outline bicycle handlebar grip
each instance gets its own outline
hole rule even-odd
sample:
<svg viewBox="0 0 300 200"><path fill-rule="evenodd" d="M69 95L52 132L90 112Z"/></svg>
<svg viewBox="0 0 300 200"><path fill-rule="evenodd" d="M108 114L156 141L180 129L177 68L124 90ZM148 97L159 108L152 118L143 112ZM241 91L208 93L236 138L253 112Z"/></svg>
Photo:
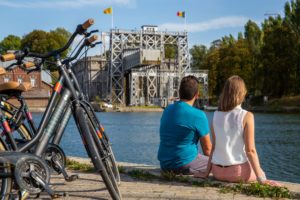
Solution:
<svg viewBox="0 0 300 200"><path fill-rule="evenodd" d="M23 67L26 68L30 68L36 65L34 64L36 63L31 62L27 62L23 64Z"/></svg>
<svg viewBox="0 0 300 200"><path fill-rule="evenodd" d="M88 37L88 42L91 44L92 43L98 39L98 36L96 35L91 36L89 39Z"/></svg>
<svg viewBox="0 0 300 200"><path fill-rule="evenodd" d="M10 53L10 54L1 55L0 60L3 62L14 60L16 58L15 54Z"/></svg>
<svg viewBox="0 0 300 200"><path fill-rule="evenodd" d="M82 28L86 30L87 29L92 25L94 24L94 20L93 19L89 19L82 24Z"/></svg>

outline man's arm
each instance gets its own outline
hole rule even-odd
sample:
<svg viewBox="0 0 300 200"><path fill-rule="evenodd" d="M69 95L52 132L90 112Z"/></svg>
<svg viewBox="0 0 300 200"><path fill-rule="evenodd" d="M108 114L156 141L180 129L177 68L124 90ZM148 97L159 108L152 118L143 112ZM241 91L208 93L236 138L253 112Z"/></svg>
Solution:
<svg viewBox="0 0 300 200"><path fill-rule="evenodd" d="M210 134L206 134L205 136L200 138L200 142L204 155L209 156L210 156L212 148L212 142L211 144Z"/></svg>

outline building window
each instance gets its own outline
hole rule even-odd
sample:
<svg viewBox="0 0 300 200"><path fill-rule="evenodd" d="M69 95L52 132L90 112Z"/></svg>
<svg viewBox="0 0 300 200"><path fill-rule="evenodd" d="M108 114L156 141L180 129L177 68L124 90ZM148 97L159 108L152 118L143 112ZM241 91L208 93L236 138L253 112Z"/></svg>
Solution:
<svg viewBox="0 0 300 200"><path fill-rule="evenodd" d="M30 80L31 86L34 87L36 86L36 79L33 77L31 77Z"/></svg>
<svg viewBox="0 0 300 200"><path fill-rule="evenodd" d="M8 77L4 77L4 81L5 83L10 81L10 78Z"/></svg>
<svg viewBox="0 0 300 200"><path fill-rule="evenodd" d="M21 84L22 82L23 84L23 80L22 77L18 77L17 80L17 82Z"/></svg>

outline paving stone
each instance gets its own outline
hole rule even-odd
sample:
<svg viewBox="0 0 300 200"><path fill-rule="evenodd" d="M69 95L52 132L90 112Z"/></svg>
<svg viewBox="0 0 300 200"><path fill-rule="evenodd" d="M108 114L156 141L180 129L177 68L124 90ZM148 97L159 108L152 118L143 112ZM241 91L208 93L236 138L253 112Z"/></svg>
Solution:
<svg viewBox="0 0 300 200"><path fill-rule="evenodd" d="M263 199L254 197L239 194L227 193L226 194L220 193L218 188L208 187L196 187L186 183L175 182L147 181L137 180L125 174L121 175L122 182L120 186L120 190L122 194L123 200L198 200L202 199L206 200L248 200ZM66 192L68 196L58 198L58 200L65 199L70 199L74 200L81 199L106 200L111 198L99 174L91 173L86 173L70 171L68 172L72 174L75 173L79 173L79 179L73 182L66 182L61 175L53 175L51 179L51 187L57 192ZM292 191L300 193L300 184L282 183ZM129 164L130 168L134 170L134 167L143 168L143 170L147 170L147 165L141 165ZM40 199L51 199L47 194L43 193L40 197ZM155 169L152 165L148 168L151 170Z"/></svg>

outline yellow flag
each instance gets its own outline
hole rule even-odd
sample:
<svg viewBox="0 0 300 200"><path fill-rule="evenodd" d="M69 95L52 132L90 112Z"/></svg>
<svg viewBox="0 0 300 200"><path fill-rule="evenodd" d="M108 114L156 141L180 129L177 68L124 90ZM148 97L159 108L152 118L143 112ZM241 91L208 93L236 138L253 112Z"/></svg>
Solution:
<svg viewBox="0 0 300 200"><path fill-rule="evenodd" d="M111 7L104 9L103 13L106 14L112 14L113 10L112 11L112 7Z"/></svg>

